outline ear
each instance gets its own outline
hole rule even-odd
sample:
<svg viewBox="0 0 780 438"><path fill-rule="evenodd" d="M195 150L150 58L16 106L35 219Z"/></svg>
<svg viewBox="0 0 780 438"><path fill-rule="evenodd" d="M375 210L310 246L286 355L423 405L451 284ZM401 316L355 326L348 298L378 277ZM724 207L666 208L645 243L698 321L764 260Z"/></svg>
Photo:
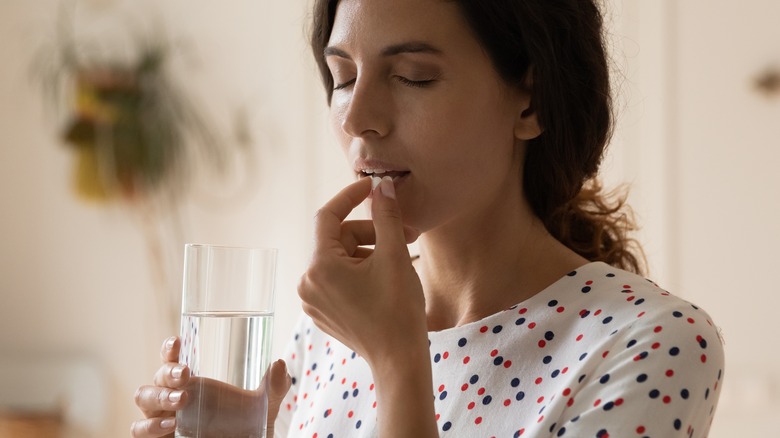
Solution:
<svg viewBox="0 0 780 438"><path fill-rule="evenodd" d="M514 135L517 140L530 140L535 138L542 134L543 130L540 124L532 101L533 77L533 67L530 67L522 84L517 90L517 105L516 110L518 115L514 127Z"/></svg>

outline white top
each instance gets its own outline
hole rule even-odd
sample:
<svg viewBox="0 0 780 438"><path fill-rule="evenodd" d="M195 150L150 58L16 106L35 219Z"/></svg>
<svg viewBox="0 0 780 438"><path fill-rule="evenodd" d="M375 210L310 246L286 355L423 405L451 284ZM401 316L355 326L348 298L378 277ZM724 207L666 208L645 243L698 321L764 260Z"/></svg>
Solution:
<svg viewBox="0 0 780 438"><path fill-rule="evenodd" d="M724 356L720 334L705 311L663 290L649 280L596 261L568 274L525 302L476 322L429 334L435 410L440 436L458 437L705 437L709 429L722 384ZM377 436L376 394L370 368L361 357L315 327L310 318L303 317L285 356L294 383L277 418L277 436L331 438Z"/></svg>

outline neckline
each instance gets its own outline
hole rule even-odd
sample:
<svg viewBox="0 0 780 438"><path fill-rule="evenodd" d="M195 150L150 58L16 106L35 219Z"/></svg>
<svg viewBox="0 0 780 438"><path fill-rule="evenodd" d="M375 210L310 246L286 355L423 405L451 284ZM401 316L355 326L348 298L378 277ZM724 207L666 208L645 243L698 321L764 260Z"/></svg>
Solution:
<svg viewBox="0 0 780 438"><path fill-rule="evenodd" d="M429 331L428 334L429 339L445 337L452 333L459 333L468 329L485 325L498 318L502 315L519 307L531 307L535 305L537 301L543 301L545 296L559 289L560 285L575 274L579 274L583 272L589 271L597 266L607 265L604 262L597 261L593 262L589 262L577 268L562 276L552 283L540 291L529 298L500 311L485 317L479 320L437 331Z"/></svg>

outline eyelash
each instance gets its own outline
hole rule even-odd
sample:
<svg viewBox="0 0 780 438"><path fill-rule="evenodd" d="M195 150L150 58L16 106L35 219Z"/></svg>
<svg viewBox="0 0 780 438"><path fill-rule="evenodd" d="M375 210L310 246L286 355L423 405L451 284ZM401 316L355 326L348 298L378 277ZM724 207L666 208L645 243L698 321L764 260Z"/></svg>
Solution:
<svg viewBox="0 0 780 438"><path fill-rule="evenodd" d="M419 88L424 88L431 85L435 80L413 81L401 76L396 76L396 79L403 84L410 87ZM333 90L336 91L343 89L355 83L356 79L354 79L341 84L335 85Z"/></svg>

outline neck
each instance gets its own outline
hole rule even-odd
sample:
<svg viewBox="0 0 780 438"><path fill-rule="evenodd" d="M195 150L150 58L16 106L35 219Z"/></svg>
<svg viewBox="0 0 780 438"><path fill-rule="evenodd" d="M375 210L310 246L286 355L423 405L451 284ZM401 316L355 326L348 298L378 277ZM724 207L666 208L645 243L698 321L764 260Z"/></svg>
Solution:
<svg viewBox="0 0 780 438"><path fill-rule="evenodd" d="M429 330L436 331L476 321L526 300L542 290L572 270L588 262L553 238L525 202L508 203L499 201L494 207L482 210L489 213L459 219L423 234L419 240L420 254L417 267L425 294Z"/></svg>

